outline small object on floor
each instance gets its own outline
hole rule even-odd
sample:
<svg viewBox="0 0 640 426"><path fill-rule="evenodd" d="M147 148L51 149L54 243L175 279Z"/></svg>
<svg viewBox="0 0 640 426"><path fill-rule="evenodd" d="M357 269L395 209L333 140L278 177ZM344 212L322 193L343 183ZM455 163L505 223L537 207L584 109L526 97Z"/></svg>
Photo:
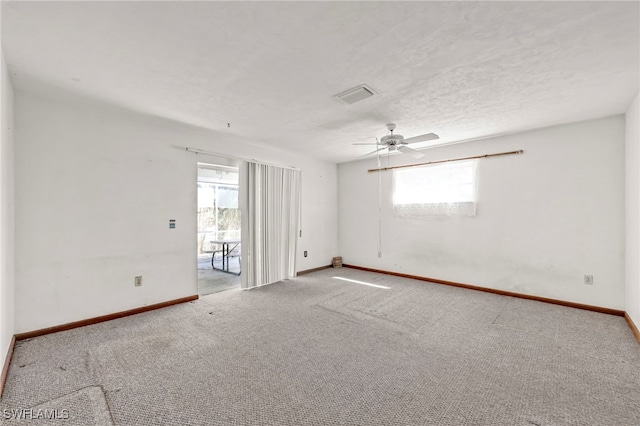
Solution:
<svg viewBox="0 0 640 426"><path fill-rule="evenodd" d="M333 268L338 268L342 267L342 257L340 256L335 256L337 257L333 257L333 259L332 264Z"/></svg>

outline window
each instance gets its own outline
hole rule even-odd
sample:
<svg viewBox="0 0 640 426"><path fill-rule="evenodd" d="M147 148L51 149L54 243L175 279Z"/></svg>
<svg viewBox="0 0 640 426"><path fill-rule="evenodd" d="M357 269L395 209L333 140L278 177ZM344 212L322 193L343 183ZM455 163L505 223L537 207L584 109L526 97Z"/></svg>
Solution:
<svg viewBox="0 0 640 426"><path fill-rule="evenodd" d="M451 216L458 215L475 216L476 211L477 187L477 160L468 160L427 166L399 169L395 169L393 173L394 188L393 197L394 213L401 216Z"/></svg>

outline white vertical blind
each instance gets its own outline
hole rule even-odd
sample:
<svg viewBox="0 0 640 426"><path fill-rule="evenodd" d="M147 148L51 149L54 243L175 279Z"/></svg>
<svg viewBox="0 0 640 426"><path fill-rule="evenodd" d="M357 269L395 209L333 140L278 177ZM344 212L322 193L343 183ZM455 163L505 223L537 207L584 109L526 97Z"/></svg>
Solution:
<svg viewBox="0 0 640 426"><path fill-rule="evenodd" d="M246 177L246 213L243 217L243 276L241 288L246 289L275 282L295 276L296 270L296 251L299 225L301 174L299 170L287 169L248 161L241 171Z"/></svg>

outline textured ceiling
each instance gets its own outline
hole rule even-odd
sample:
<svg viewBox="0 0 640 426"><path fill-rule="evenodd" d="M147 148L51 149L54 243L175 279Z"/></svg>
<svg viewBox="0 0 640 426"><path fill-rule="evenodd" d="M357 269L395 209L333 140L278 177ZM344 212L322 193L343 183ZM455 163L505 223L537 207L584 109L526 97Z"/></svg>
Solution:
<svg viewBox="0 0 640 426"><path fill-rule="evenodd" d="M640 15L639 2L115 2L2 2L2 45L14 84L20 89L31 89L37 85L72 91L127 108L196 125L335 162L351 161L368 152L368 147L351 146L355 142L370 142L386 134L385 124L394 121L405 138L432 131L440 135L440 144L622 113L634 98L639 88ZM331 96L365 82L380 94L352 105L343 105Z"/></svg>

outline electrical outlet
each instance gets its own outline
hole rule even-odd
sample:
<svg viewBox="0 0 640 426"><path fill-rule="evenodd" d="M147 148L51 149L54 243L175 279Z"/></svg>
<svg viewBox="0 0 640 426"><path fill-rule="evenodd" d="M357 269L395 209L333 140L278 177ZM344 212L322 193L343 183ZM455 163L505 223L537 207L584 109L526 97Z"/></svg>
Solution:
<svg viewBox="0 0 640 426"><path fill-rule="evenodd" d="M593 285L593 275L584 275L584 284L587 285Z"/></svg>
<svg viewBox="0 0 640 426"><path fill-rule="evenodd" d="M304 251L304 257L307 257L308 254L307 251Z"/></svg>
<svg viewBox="0 0 640 426"><path fill-rule="evenodd" d="M142 286L142 276L136 276L134 281L134 285L137 287L138 286Z"/></svg>

